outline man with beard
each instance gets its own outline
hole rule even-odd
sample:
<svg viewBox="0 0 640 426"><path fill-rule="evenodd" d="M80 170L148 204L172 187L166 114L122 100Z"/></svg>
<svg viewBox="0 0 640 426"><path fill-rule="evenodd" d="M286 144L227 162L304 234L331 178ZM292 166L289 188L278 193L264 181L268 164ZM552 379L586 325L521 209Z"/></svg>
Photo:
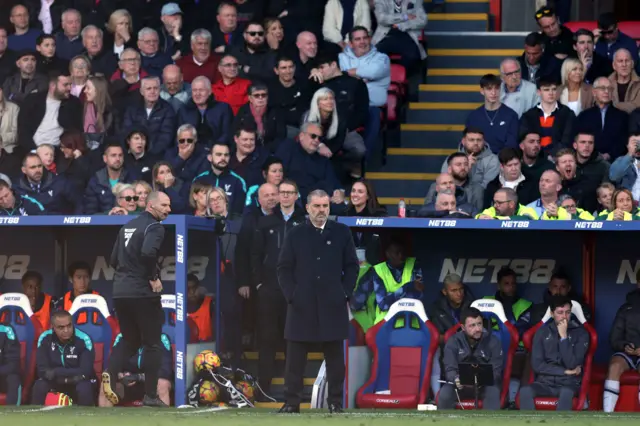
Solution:
<svg viewBox="0 0 640 426"><path fill-rule="evenodd" d="M538 220L539 218L535 211L535 210L518 203L518 197L516 192L510 188L501 188L496 191L493 197L493 206L486 209L476 216L476 219L501 219Z"/></svg>
<svg viewBox="0 0 640 426"><path fill-rule="evenodd" d="M521 170L526 179L528 179L534 182L538 182L544 171L547 170L554 169L554 164L541 152L541 138L539 133L532 131L521 134L519 146L522 153L522 165Z"/></svg>
<svg viewBox="0 0 640 426"><path fill-rule="evenodd" d="M601 154L594 149L596 144L596 139L593 134L586 132L579 132L574 139L573 147L576 152L577 166L578 172L582 174L587 179L592 182L595 191L600 184L609 181L609 172L610 164L605 160Z"/></svg>
<svg viewBox="0 0 640 426"><path fill-rule="evenodd" d="M573 34L570 29L561 24L556 14L555 9L545 6L535 12L535 18L542 33L542 42L545 46L545 55L552 55L562 61L572 52L573 44Z"/></svg>
<svg viewBox="0 0 640 426"><path fill-rule="evenodd" d="M563 270L558 270L553 272L543 297L543 302L541 303L534 304L530 311L531 315L531 324L534 325L541 321L550 305L551 298L557 296L570 297L571 299L580 303L582 307L583 313L588 322L591 320L591 310L578 296L572 293L572 287L570 278Z"/></svg>
<svg viewBox="0 0 640 426"><path fill-rule="evenodd" d="M435 181L430 187L425 199L424 206L421 210L430 211L434 209L434 204L438 194L445 191L451 192L455 197L457 209L473 216L482 208L482 194L483 190L478 183L472 183L467 179L468 169L468 158L463 153L455 153L451 155L451 173L443 173L438 176Z"/></svg>
<svg viewBox="0 0 640 426"><path fill-rule="evenodd" d="M198 175L194 180L215 187L223 188L229 198L228 207L229 213L241 215L243 211L247 188L245 180L237 174L228 168L230 157L230 150L228 145L215 141L207 157L211 165L210 169Z"/></svg>
<svg viewBox="0 0 640 426"><path fill-rule="evenodd" d="M617 187L632 190L634 200L640 200L640 186L637 185L639 175L637 166L640 162L640 132L635 132L630 134L627 145L627 154L616 159L611 166L609 172L609 178Z"/></svg>
<svg viewBox="0 0 640 426"><path fill-rule="evenodd" d="M502 303L507 318L516 328L521 339L525 331L529 329L531 325L530 320L530 309L533 303L523 298L520 298L517 294L517 276L514 270L504 267L497 272L497 284L498 290L494 296L485 296L484 299L494 299Z"/></svg>
<svg viewBox="0 0 640 426"><path fill-rule="evenodd" d="M115 141L107 144L103 156L105 167L96 172L89 182L84 195L84 210L85 214L92 214L101 213L110 210L115 204L115 197L112 192L112 188L118 183L130 183L134 181L138 178L134 173L124 167L124 152L120 142Z"/></svg>
<svg viewBox="0 0 640 426"><path fill-rule="evenodd" d="M3 81L2 86L4 97L20 106L24 100L29 94L36 93L45 93L47 86L47 77L36 72L36 65L37 63L35 51L25 50L16 55L14 65L10 69L13 75L9 76L9 71L6 72L7 78ZM17 68L14 73L15 66Z"/></svg>
<svg viewBox="0 0 640 426"><path fill-rule="evenodd" d="M468 157L468 162L471 176L470 180L479 184L484 188L499 174L500 168L499 162L497 156L491 152L484 139L484 132L480 129L472 127L466 127L463 132L463 137L460 145L458 151L464 154ZM441 168L441 172L448 172L449 164L449 156L443 164Z"/></svg>
<svg viewBox="0 0 640 426"><path fill-rule="evenodd" d="M483 410L500 410L500 385L502 380L503 360L504 355L500 341L493 333L484 330L482 313L477 308L467 308L462 312L460 320L463 329L451 337L446 343L443 356L445 376L447 383L442 386L438 399L438 410L454 409L459 395L460 399L475 398L473 388L463 387L460 382L459 371L459 364L463 363L486 364L492 364L494 384L480 389L483 400Z"/></svg>
<svg viewBox="0 0 640 426"><path fill-rule="evenodd" d="M269 49L265 42L265 33L263 25L258 22L249 22L245 28L243 35L244 35L245 44L238 46L234 46L229 49L229 53L237 59L239 64L239 76L251 80L256 80L267 81L273 78L273 70L276 62L275 53Z"/></svg>
<svg viewBox="0 0 640 426"><path fill-rule="evenodd" d="M548 170L544 172L539 181L539 190L540 198L528 204L527 207L534 209L540 218L556 218L562 220L567 220L571 219L570 213L558 205L559 194L562 188L560 174L555 170Z"/></svg>
<svg viewBox="0 0 640 426"><path fill-rule="evenodd" d="M587 211L591 212L596 210L598 205L596 190L600 182L591 181L588 177L581 172L579 173L577 167L577 160L575 151L569 148L562 148L556 154L556 168L562 179L562 193L568 193L575 199L579 207Z"/></svg>

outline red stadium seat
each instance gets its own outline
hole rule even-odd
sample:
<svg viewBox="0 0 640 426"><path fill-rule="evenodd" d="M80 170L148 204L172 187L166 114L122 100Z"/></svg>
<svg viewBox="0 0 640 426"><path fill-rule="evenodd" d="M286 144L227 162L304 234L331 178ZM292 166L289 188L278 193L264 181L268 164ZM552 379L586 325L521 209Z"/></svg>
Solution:
<svg viewBox="0 0 640 426"><path fill-rule="evenodd" d="M389 87L389 91L397 94L403 97L406 95L408 82L407 81L406 69L402 65L396 64L391 64L391 82Z"/></svg>
<svg viewBox="0 0 640 426"><path fill-rule="evenodd" d="M597 21L577 21L573 22L569 22L562 24L571 30L573 32L575 32L580 29L586 29L592 31L598 27L597 25Z"/></svg>
<svg viewBox="0 0 640 426"><path fill-rule="evenodd" d="M504 358L503 381L501 385L501 394L500 396L501 406L504 406L509 390L509 385L511 377L512 361L518 346L518 333L514 326L507 319L502 304L496 300L480 299L473 302L470 306L479 309L482 313L484 318L489 321L495 320L497 324L497 328L492 330L493 334L500 340L503 348ZM475 400L470 399L468 400L462 400L456 404L456 408L466 410L475 409ZM460 330L460 323L451 328L445 333L444 340L445 342ZM478 408L482 410L482 400L478 400Z"/></svg>
<svg viewBox="0 0 640 426"><path fill-rule="evenodd" d="M412 299L401 299L392 305L384 319L367 331L367 344L373 353L373 361L370 379L357 391L356 404L359 408L376 408L395 409L416 408L418 404L424 403L428 397L433 359L438 346L439 334L435 326L428 320L421 301Z"/></svg>
<svg viewBox="0 0 640 426"><path fill-rule="evenodd" d="M398 116L397 111L399 104L397 95L392 93L388 93L387 98L387 102L384 107L385 109L383 122L388 123L394 123L398 121Z"/></svg>
<svg viewBox="0 0 640 426"><path fill-rule="evenodd" d="M637 41L635 42L640 45L640 21L624 21L617 24L620 31L632 38Z"/></svg>
<svg viewBox="0 0 640 426"><path fill-rule="evenodd" d="M573 398L573 410L578 411L583 410L588 397L594 355L597 348L597 334L594 328L587 322L579 302L572 301L572 313L581 323L590 336L589 348L586 354L583 369L582 384L578 396ZM551 314L548 308L547 312L541 321L526 332L523 337L523 342L527 350L531 353L533 340L535 334L541 326L551 319ZM557 405L557 398L551 397L536 397L535 402L536 410L555 410ZM534 372L532 368L529 384L534 381ZM519 393L516 399L516 403L519 408ZM636 383L636 393L637 391L637 381Z"/></svg>
<svg viewBox="0 0 640 426"><path fill-rule="evenodd" d="M42 331L42 326L33 314L28 298L24 294L18 293L5 293L0 299L0 313L3 317L5 322L13 327L20 345L20 358L21 362L20 366L22 375L22 385L21 400L26 402L30 390L36 376L36 353L38 340ZM0 405L6 405L6 394L0 392Z"/></svg>
<svg viewBox="0 0 640 426"><path fill-rule="evenodd" d="M349 310L350 329L349 336L349 346L365 346L366 343L365 334L362 328L352 315L351 310Z"/></svg>

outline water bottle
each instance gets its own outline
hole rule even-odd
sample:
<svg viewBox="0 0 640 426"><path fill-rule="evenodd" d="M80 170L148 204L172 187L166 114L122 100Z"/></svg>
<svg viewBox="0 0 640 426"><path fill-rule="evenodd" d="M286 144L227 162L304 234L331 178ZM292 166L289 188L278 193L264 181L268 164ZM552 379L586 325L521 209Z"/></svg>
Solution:
<svg viewBox="0 0 640 426"><path fill-rule="evenodd" d="M404 198L401 198L398 204L398 216L401 218L405 218L406 216L406 204L404 200Z"/></svg>

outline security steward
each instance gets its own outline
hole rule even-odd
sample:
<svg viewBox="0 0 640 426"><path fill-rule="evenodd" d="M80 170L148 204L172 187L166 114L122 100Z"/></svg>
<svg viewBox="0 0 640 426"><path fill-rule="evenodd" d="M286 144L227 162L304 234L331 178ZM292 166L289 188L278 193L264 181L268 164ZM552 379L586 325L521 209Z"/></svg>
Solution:
<svg viewBox="0 0 640 426"><path fill-rule="evenodd" d="M252 274L252 286L258 294L258 317L257 322L259 347L258 378L261 389L268 394L274 373L276 351L278 346L284 339L284 333L287 308L287 304L278 283L277 270L277 262L280 251L287 234L296 227L302 225L306 222L304 209L296 204L298 187L291 181L283 181L279 186L281 197L283 192L287 193L284 202L276 205L271 214L260 217L252 239L251 260Z"/></svg>
<svg viewBox="0 0 640 426"><path fill-rule="evenodd" d="M72 315L65 311L57 311L52 314L51 323L52 329L43 332L39 338L36 356L37 374L38 378L33 386L32 405L44 405L48 392L61 392L72 398L75 404L83 406L95 406L95 399L96 382L94 370L95 353L92 340L87 334L73 327Z"/></svg>
<svg viewBox="0 0 640 426"><path fill-rule="evenodd" d="M303 377L308 352L313 346L320 345L324 353L328 380L328 407L330 413L341 413L345 375L343 344L349 333L348 301L354 290L359 268L354 242L349 228L342 224L328 221L330 198L324 190L314 190L309 193L306 206L310 222L296 227L287 234L279 257L277 269L278 280L288 305L285 330L287 345L285 376L285 402L279 413L298 413L303 389Z"/></svg>
<svg viewBox="0 0 640 426"><path fill-rule="evenodd" d="M20 400L21 381L20 370L20 345L12 325L0 325L0 392L6 393L6 405L18 405Z"/></svg>
<svg viewBox="0 0 640 426"><path fill-rule="evenodd" d="M460 383L459 368L459 363L491 364L493 368L494 385L481 388L483 403L483 409L490 410L500 410L500 384L502 380L503 360L504 354L499 339L491 333L484 329L482 312L475 308L467 308L461 314L461 330L449 339L445 345L444 354L444 364L445 376L447 383L442 386L438 399L438 409L454 409L457 401L456 388L461 399L475 399L473 388L465 387Z"/></svg>

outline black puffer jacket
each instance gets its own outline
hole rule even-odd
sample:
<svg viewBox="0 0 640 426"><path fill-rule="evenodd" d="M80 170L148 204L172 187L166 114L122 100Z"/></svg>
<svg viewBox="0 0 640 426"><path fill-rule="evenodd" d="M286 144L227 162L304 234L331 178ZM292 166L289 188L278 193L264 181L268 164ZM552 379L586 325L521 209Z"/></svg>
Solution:
<svg viewBox="0 0 640 426"><path fill-rule="evenodd" d="M631 343L640 348L640 289L635 289L627 294L626 299L626 303L621 306L617 312L610 334L610 343L613 350L617 352L624 352L625 345Z"/></svg>

